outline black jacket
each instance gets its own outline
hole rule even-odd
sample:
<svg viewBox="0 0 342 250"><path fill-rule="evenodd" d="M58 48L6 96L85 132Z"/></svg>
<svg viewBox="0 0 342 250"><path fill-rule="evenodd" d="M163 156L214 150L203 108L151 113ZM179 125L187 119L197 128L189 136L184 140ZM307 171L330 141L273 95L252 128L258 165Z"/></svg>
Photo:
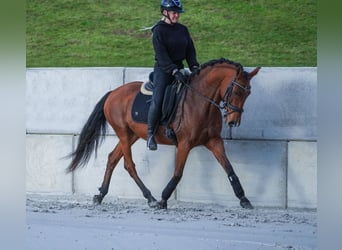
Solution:
<svg viewBox="0 0 342 250"><path fill-rule="evenodd" d="M194 66L199 66L196 56L196 52L193 41L187 28L187 27L179 23L171 25L163 21L159 21L152 29L152 40L155 53L155 66L159 67L167 73L171 74L174 69L179 69L184 68L183 61L185 59L190 69Z"/></svg>

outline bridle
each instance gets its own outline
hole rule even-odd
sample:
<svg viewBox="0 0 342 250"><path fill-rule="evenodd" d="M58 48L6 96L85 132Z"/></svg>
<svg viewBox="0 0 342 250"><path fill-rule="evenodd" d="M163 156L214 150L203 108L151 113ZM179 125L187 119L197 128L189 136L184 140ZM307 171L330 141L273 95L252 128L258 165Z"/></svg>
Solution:
<svg viewBox="0 0 342 250"><path fill-rule="evenodd" d="M221 100L219 105L215 101L204 95L199 91L191 86L189 83L185 83L185 86L192 90L205 99L213 105L220 109L221 110L225 110L224 115L225 117L230 114L236 112L241 113L245 110L242 108L240 108L230 103L230 99L234 86L238 86L240 88L245 92L250 92L251 87L249 86L244 86L239 83L236 81L237 77L235 77L230 83L227 88L223 97L222 102ZM227 112L228 108L232 110L231 112Z"/></svg>
<svg viewBox="0 0 342 250"><path fill-rule="evenodd" d="M251 87L249 86L244 86L237 82L236 81L236 77L235 77L228 86L224 95L222 105L220 105L220 109L225 109L224 116L226 116L232 113L236 112L240 113L244 112L244 108L240 108L230 103L230 97L232 93L234 86L238 86L240 88L245 92L250 92ZM231 109L232 110L231 112L227 112L227 108Z"/></svg>

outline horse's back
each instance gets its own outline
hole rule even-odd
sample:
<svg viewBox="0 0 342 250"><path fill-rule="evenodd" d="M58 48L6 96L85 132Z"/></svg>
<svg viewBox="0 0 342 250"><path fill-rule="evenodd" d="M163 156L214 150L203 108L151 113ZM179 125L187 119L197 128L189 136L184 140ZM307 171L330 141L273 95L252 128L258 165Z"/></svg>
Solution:
<svg viewBox="0 0 342 250"><path fill-rule="evenodd" d="M133 92L137 93L138 90L139 92L142 83L144 82L140 81L134 81L132 82L126 83L118 87L112 91L112 94L122 94L130 92L130 93Z"/></svg>
<svg viewBox="0 0 342 250"><path fill-rule="evenodd" d="M135 96L140 90L141 84L144 83L140 81L136 81L134 82L130 82L123 85L113 90L110 95L109 95L105 104L105 106L107 105L111 105L114 103L118 103L124 105L122 104L127 103L135 97Z"/></svg>
<svg viewBox="0 0 342 250"><path fill-rule="evenodd" d="M134 99L136 95L140 90L141 84L144 82L138 81L133 81L135 82L130 82L123 85L113 90L108 97L104 105L104 113L108 122L113 126L116 124L123 127L123 124L118 124L118 121L124 122L130 119L126 116L130 114L130 112Z"/></svg>

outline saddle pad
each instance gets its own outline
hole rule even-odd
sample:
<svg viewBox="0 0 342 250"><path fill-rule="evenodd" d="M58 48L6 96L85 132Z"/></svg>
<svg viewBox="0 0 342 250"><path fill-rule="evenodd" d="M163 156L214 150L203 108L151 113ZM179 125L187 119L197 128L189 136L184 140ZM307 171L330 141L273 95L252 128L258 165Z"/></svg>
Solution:
<svg viewBox="0 0 342 250"><path fill-rule="evenodd" d="M134 100L131 112L132 117L135 122L142 123L147 123L148 112L150 105L151 100L151 96L149 95L145 95L140 92L139 91Z"/></svg>
<svg viewBox="0 0 342 250"><path fill-rule="evenodd" d="M178 104L179 98L178 98L184 88L184 84L172 84L167 87L165 91L164 99L162 105L162 114L160 124L164 125L166 124L170 124L174 118L175 112ZM147 118L152 96L143 94L142 92L138 92L134 100L131 112L132 117L135 122L142 123L147 123Z"/></svg>

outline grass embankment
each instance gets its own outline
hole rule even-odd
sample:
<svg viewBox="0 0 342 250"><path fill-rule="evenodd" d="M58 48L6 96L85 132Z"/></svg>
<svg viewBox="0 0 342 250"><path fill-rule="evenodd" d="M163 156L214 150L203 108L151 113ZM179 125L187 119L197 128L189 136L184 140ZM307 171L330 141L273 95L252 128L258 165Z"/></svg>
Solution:
<svg viewBox="0 0 342 250"><path fill-rule="evenodd" d="M151 67L154 62L153 50L151 42L151 34L149 30L141 31L142 27L150 27L160 19L159 0L151 1L121 0L112 1L108 0L58 0L52 1L26 0L27 12L27 67L67 67L104 66ZM317 1L299 0L254 0L250 1L196 0L183 0L185 13L181 15L180 22L188 26L196 46L199 62L203 63L212 59L223 57L239 62L245 66L317 66L316 52L317 26Z"/></svg>

